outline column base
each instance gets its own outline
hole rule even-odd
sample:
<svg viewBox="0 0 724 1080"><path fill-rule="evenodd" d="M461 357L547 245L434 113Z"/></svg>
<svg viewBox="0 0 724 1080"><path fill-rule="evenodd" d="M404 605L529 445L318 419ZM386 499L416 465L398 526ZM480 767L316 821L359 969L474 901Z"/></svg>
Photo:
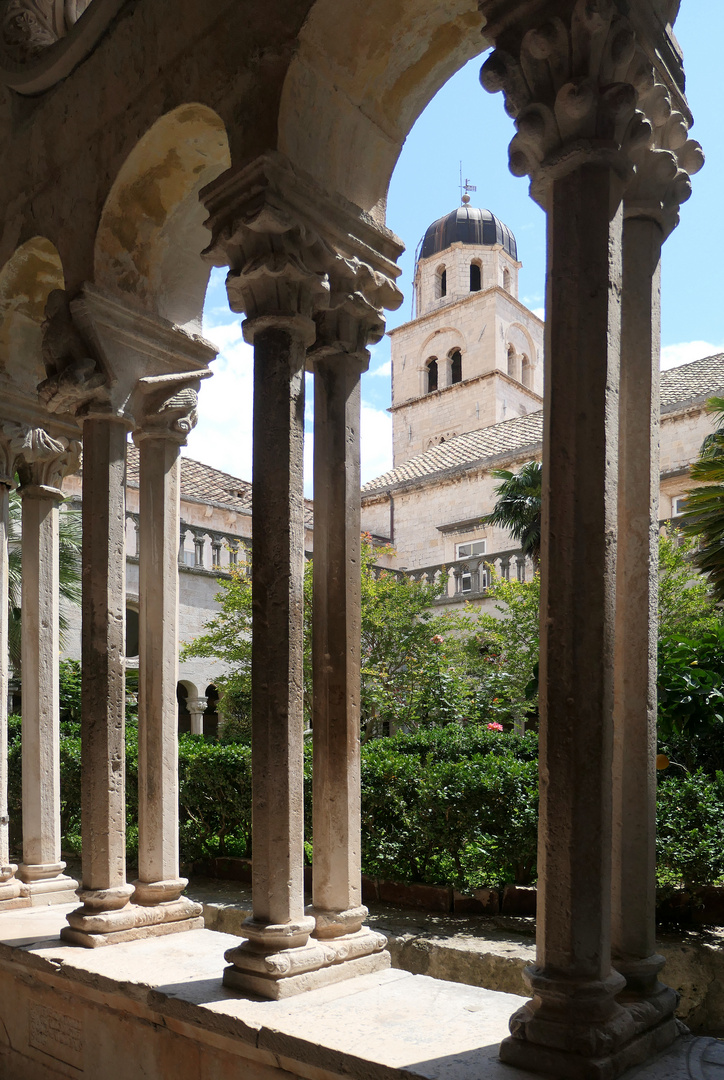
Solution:
<svg viewBox="0 0 724 1080"><path fill-rule="evenodd" d="M624 977L616 970L605 980L587 981L551 976L534 967L525 972L534 990L534 999L514 1014L510 1022L511 1036L501 1043L500 1057L503 1062L535 1072L554 1075L564 1080L611 1080L632 1066L644 1062L670 1045L681 1032L674 1015L676 993L664 986L646 998L630 997L626 994Z"/></svg>
<svg viewBox="0 0 724 1080"><path fill-rule="evenodd" d="M91 948L139 939L203 928L202 906L185 897L173 901L152 906L145 906L129 903L117 910L99 911L82 907L68 914L68 925L61 930L61 938L69 943Z"/></svg>
<svg viewBox="0 0 724 1080"><path fill-rule="evenodd" d="M77 892L79 885L77 881L63 874L66 863L61 862L50 864L20 864L17 870L17 877L21 884L21 896L29 898L31 906L47 906L57 904L65 904L71 901L71 895Z"/></svg>
<svg viewBox="0 0 724 1080"><path fill-rule="evenodd" d="M245 942L240 946L226 952L225 957L233 965L224 970L223 983L229 988L253 993L265 998L280 1000L326 985L386 969L391 965L390 955L385 948L386 942L385 936L366 928L355 933L322 941L313 939L301 947L284 949L275 953L262 953L252 942Z"/></svg>
<svg viewBox="0 0 724 1080"><path fill-rule="evenodd" d="M14 876L17 868L13 863L6 866L0 866L0 912L10 910L32 906L31 898L22 894L22 884L19 879Z"/></svg>
<svg viewBox="0 0 724 1080"><path fill-rule="evenodd" d="M500 1046L500 1061L522 1069L566 1080L614 1080L629 1069L653 1058L672 1044L680 1034L680 1027L675 1018L671 1017L655 1027L651 1028L636 1036L624 1046L606 1056L598 1058L590 1058L522 1040L513 1036L506 1038Z"/></svg>

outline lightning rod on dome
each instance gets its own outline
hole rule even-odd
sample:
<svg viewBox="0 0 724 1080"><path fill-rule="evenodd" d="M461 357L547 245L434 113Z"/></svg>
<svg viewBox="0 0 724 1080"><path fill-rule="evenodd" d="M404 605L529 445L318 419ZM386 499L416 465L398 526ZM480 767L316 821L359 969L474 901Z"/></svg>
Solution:
<svg viewBox="0 0 724 1080"><path fill-rule="evenodd" d="M459 177L461 204L466 206L470 201L470 197L469 193L477 190L476 185L472 185L467 178L463 183L462 162L460 160L460 170Z"/></svg>

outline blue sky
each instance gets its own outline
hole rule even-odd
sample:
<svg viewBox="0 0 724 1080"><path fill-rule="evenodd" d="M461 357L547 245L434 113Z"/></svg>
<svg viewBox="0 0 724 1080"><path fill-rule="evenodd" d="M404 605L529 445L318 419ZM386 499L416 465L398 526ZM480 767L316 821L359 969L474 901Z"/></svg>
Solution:
<svg viewBox="0 0 724 1080"><path fill-rule="evenodd" d="M471 61L444 86L415 124L402 150L389 188L387 224L405 243L400 283L406 298L399 312L387 313L390 328L410 319L413 265L416 246L430 223L459 205L459 162L465 175L477 188L471 203L491 210L515 232L522 267L519 286L521 300L534 310L543 307L545 267L545 215L529 197L527 181L512 177L507 168L507 146L514 133L513 121L505 114L501 96L484 93L477 80L483 56ZM662 291L662 366L670 366L724 350L724 307L720 261L724 248L724 219L721 191L724 180L724 139L721 133L720 91L714 80L721 64L720 42L724 39L724 5L717 0L685 0L675 29L685 55L688 99L696 121L691 135L702 143L707 159L706 167L693 180L693 198L682 208L682 222L664 248ZM240 318L229 313L224 286L224 271L214 271L208 288L203 331L220 349L214 377L201 388L198 427L190 438L186 454L247 480L251 475L251 426L252 370L251 350L241 342ZM363 482L391 467L389 342L385 339L373 349L370 370L363 378L362 459ZM312 439L307 437L305 451L305 487L311 496ZM310 384L306 414L308 431L312 420Z"/></svg>

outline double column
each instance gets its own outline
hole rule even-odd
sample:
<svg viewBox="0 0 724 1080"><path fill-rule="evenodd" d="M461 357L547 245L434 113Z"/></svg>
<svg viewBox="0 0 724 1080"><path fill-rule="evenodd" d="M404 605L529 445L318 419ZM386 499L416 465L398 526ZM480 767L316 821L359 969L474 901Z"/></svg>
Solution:
<svg viewBox="0 0 724 1080"><path fill-rule="evenodd" d="M22 603L21 654L23 691L22 762L23 860L16 871L24 893L33 904L64 903L70 901L78 883L64 874L65 864L61 858L60 811L59 646L59 505L63 499L61 487L64 476L78 466L77 444L52 438L44 429L32 428L25 433L17 463L22 503Z"/></svg>
<svg viewBox="0 0 724 1080"><path fill-rule="evenodd" d="M76 381L81 390L76 408L83 430L82 785L83 886L79 894L82 906L69 914L63 940L90 947L202 926L200 906L180 896L187 882L179 876L176 689L178 619L179 451L194 422L199 381L211 373L205 366L212 353L208 345L159 320L130 309L88 284L69 306L75 328L84 335L83 356L98 354L96 369ZM140 444L140 487L139 824L139 878L131 884L126 877L125 719L126 537L126 456L129 430ZM48 379L45 394L51 401L56 386Z"/></svg>
<svg viewBox="0 0 724 1080"><path fill-rule="evenodd" d="M531 192L548 214L548 253L541 579L539 909L536 965L528 971L534 999L511 1018L511 1035L500 1047L503 1061L561 1077L612 1077L668 1045L676 1036L673 993L656 981L661 962L654 948L655 542L658 333L657 270L661 239L647 222L624 221L623 198L652 154L657 176L663 171L657 134L662 95L630 24L611 4L572 0L566 18L531 29L515 42L501 27L496 50L480 72L486 90L503 90L518 130L509 150L512 172L531 176ZM644 97L654 106L651 121L638 109ZM490 32L496 37L494 6L483 1L481 9L491 8ZM672 167L665 152L663 174Z"/></svg>
<svg viewBox="0 0 724 1080"><path fill-rule="evenodd" d="M276 999L390 965L382 936L362 927L367 911L361 904L359 801L359 604L360 597L359 456L360 373L366 363L363 323L354 320L353 341L341 332L346 304L370 309L361 289L381 290L383 278L353 256L345 260L334 249L340 237L351 243L359 221L344 219L344 228L322 240L320 233L350 212L347 204L329 206L327 195L296 179L279 154L259 160L238 176L207 191L216 258L232 266L226 285L232 310L245 311L244 336L254 347L253 549L252 570L252 868L253 914L244 927L245 941L227 953L226 985ZM313 364L315 383L314 722L314 810L313 905L305 911L303 884L303 574L304 554L303 487L304 381L306 364Z"/></svg>

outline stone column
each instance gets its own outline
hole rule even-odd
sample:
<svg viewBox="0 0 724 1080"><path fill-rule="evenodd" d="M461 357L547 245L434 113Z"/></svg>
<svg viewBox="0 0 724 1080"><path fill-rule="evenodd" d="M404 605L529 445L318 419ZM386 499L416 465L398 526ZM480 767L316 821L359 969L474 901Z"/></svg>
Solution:
<svg viewBox="0 0 724 1080"><path fill-rule="evenodd" d="M540 803L537 961L528 972L534 999L511 1019L511 1036L501 1044L501 1058L510 1064L562 1077L612 1077L668 1045L676 1034L671 1024L655 1025L643 1011L615 1000L626 984L611 962L614 651L616 584L618 397L621 325L623 191L634 175L634 159L651 145L652 126L637 108L639 89L651 80L651 66L626 18L606 0L576 0L561 9L564 17L529 29L506 27L493 0L480 5L497 48L481 71L486 90L503 90L518 131L509 148L512 172L531 176L531 192L548 213L548 251L541 583L540 728Z"/></svg>
<svg viewBox="0 0 724 1080"><path fill-rule="evenodd" d="M308 350L317 336L313 317L329 304L330 266L345 265L350 281L359 277L381 289L383 277L358 258L380 239L375 226L346 203L332 200L308 177L298 175L281 153L262 156L239 172L221 179L203 192L213 238L210 250L216 263L231 266L226 286L232 310L245 312L244 336L254 347L254 401L252 606L253 610L252 677L253 914L243 927L248 940L225 954L231 965L223 974L226 985L279 999L349 975L340 953L322 940L309 941L316 919L303 911L303 757L302 658L304 537L303 496L304 373ZM400 252L390 234L382 242ZM337 240L345 244L345 259L336 250Z"/></svg>
<svg viewBox="0 0 724 1080"><path fill-rule="evenodd" d="M361 542L360 505L360 445L361 375L370 361L365 345L382 337L384 323L370 307L369 324L342 309L319 317L317 346L313 352L315 397L314 450L315 536L313 574L313 906L306 910L316 918L314 936L338 952L350 969L349 974L367 972L390 966L383 936L362 926L368 912L361 899L360 724Z"/></svg>
<svg viewBox="0 0 724 1080"><path fill-rule="evenodd" d="M33 904L68 903L78 883L62 873L66 865L61 859L60 830L59 673L59 588L58 520L63 477L78 466L77 444L51 438L42 428L28 430L18 461L22 507L23 570L22 575L22 644L23 714L22 744L23 860L16 873L24 884L23 893L30 896Z"/></svg>
<svg viewBox="0 0 724 1080"><path fill-rule="evenodd" d="M136 410L137 428L133 436L140 453L139 658L139 878L135 882L134 903L145 908L148 919L163 926L163 933L201 927L201 906L180 895L188 882L179 875L178 800L178 710L177 703L178 663L178 582L177 543L180 525L180 449L195 424L199 375L156 376L139 381L140 404Z"/></svg>
<svg viewBox="0 0 724 1080"><path fill-rule="evenodd" d="M126 534L125 527L126 447L129 425L120 417L93 413L83 420L82 562L83 566L82 629L82 709L81 748L82 786L82 849L83 883L79 897L84 905L70 914L62 938L89 947L113 932L128 930L134 915L128 906L134 888L126 882L125 709Z"/></svg>
<svg viewBox="0 0 724 1080"><path fill-rule="evenodd" d="M660 256L663 241L677 224L679 204L691 194L689 176L704 163L698 144L688 141L684 117L673 114L668 92L658 83L647 94L656 107L650 109L657 143L637 159L637 176L626 192L623 250L622 334L621 356L617 575L614 714L612 937L615 966L626 978L625 998L637 1001L639 1010L648 1012L652 1024L673 1023L676 994L657 980L665 959L657 954L655 935L655 864L658 551L660 304Z"/></svg>
<svg viewBox="0 0 724 1080"><path fill-rule="evenodd" d="M9 513L9 494L15 485L14 477L15 459L9 439L0 435L0 911L30 904L30 898L21 897L21 882L15 875L18 867L10 862L9 842L8 791L8 743L7 730L8 708L8 618L9 584L8 549Z"/></svg>
<svg viewBox="0 0 724 1080"><path fill-rule="evenodd" d="M208 699L201 695L200 697L187 699L186 706L190 716L191 726L191 734L198 735L203 735L203 724L204 716L208 703Z"/></svg>

